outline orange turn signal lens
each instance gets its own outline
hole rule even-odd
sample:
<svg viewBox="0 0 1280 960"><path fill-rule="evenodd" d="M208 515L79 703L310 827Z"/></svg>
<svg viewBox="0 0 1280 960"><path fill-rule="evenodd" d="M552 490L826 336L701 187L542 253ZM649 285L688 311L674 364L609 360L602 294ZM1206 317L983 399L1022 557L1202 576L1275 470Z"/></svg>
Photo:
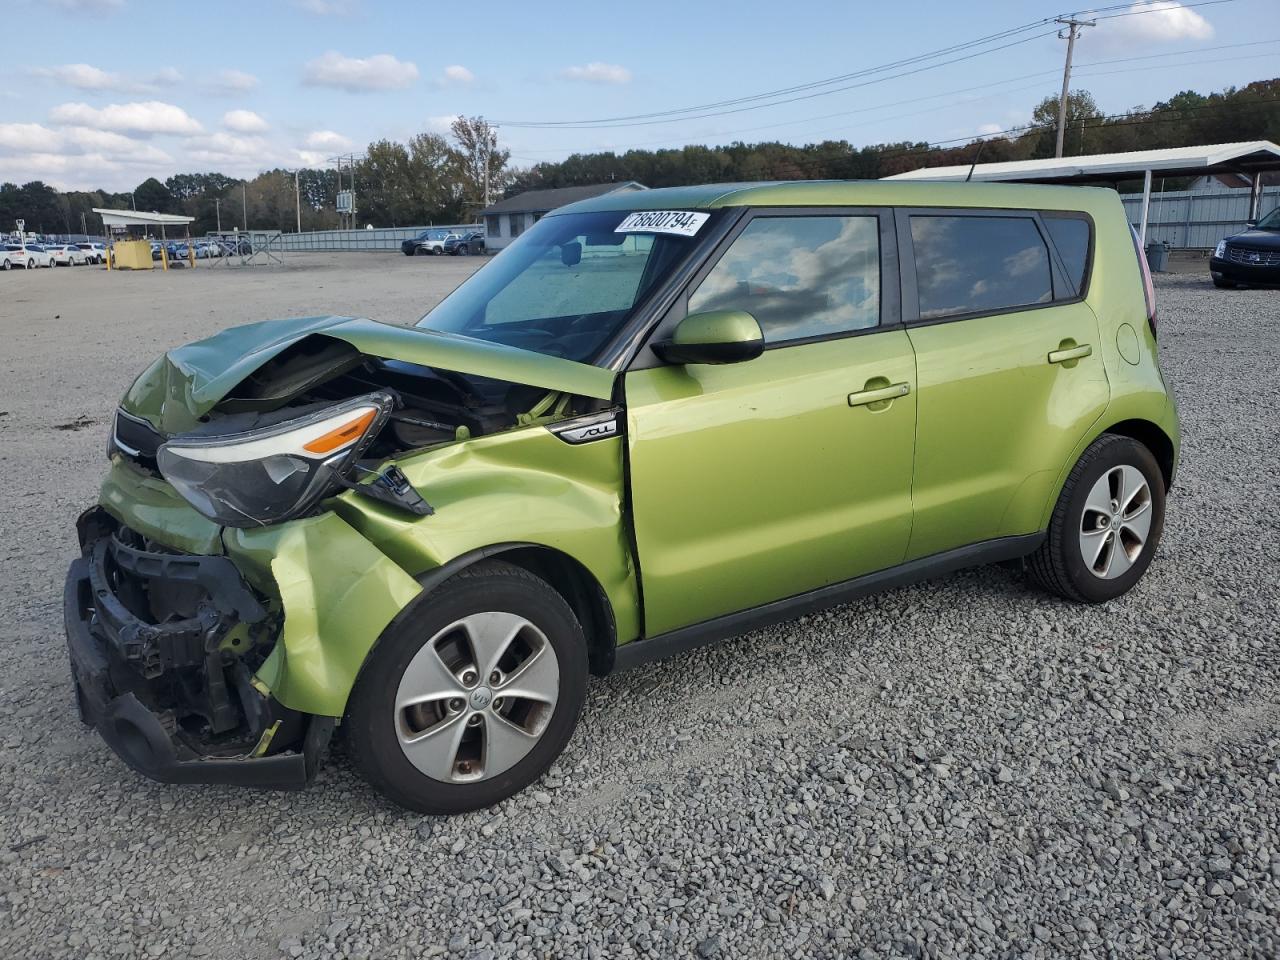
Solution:
<svg viewBox="0 0 1280 960"><path fill-rule="evenodd" d="M350 444L362 436L372 423L377 415L378 410L369 410L344 424L305 444L304 449L310 452L320 454L328 453Z"/></svg>

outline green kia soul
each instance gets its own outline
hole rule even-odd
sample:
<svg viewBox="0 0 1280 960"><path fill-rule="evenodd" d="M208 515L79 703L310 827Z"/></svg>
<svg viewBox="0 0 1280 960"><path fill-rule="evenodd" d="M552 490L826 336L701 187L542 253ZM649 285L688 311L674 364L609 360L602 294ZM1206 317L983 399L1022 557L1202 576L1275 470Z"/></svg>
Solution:
<svg viewBox="0 0 1280 960"><path fill-rule="evenodd" d="M589 678L880 590L976 564L1020 559L1038 584L1075 602L1102 603L1129 591L1152 562L1179 454L1178 416L1157 364L1153 288L1114 192L1062 187L875 182L711 185L608 195L549 214L410 329L359 318L325 317L252 323L167 353L137 378L116 413L99 503L78 519L82 556L70 566L65 620L80 714L133 769L161 781L303 787L341 724L356 764L374 786L405 807L439 814L494 804L539 778L571 739Z"/></svg>

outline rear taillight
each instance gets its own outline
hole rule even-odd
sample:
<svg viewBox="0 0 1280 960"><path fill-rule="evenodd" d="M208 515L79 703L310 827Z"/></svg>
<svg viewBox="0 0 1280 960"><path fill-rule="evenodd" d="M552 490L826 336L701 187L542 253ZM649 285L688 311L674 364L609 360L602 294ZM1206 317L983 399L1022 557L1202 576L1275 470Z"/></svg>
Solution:
<svg viewBox="0 0 1280 960"><path fill-rule="evenodd" d="M1141 273L1148 323L1154 338L1157 334L1157 314L1155 292L1151 273L1147 259L1136 230L1131 225L1131 234Z"/></svg>

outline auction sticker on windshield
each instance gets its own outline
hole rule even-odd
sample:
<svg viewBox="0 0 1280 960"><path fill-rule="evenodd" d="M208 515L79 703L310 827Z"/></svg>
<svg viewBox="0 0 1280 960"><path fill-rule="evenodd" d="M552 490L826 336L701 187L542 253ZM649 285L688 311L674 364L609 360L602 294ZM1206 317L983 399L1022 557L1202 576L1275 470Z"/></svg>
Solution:
<svg viewBox="0 0 1280 960"><path fill-rule="evenodd" d="M710 214L706 212L686 211L661 211L656 210L635 212L629 215L615 228L615 232L625 233L638 232L672 234L690 237L694 236L709 218Z"/></svg>

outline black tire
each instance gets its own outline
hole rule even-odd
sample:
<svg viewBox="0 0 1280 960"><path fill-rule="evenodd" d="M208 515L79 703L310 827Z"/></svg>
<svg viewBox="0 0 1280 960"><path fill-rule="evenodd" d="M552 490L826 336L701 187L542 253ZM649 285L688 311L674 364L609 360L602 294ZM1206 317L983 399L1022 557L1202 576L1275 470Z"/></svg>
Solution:
<svg viewBox="0 0 1280 960"><path fill-rule="evenodd" d="M565 600L543 580L519 567L499 561L485 561L456 574L402 613L384 631L361 672L350 700L345 724L352 762L369 784L401 806L424 814L449 815L485 808L512 796L542 776L569 743L585 700L588 673L587 646L581 626ZM491 778L465 783L450 783L427 776L409 761L397 737L394 701L403 674L424 643L463 617L489 611L511 612L528 620L544 634L555 653L559 668L559 690L551 717L531 751L511 767Z"/></svg>
<svg viewBox="0 0 1280 960"><path fill-rule="evenodd" d="M1163 527L1166 495L1163 473L1153 454L1146 446L1128 437L1105 434L1088 447L1069 475L1051 517L1046 539L1040 548L1028 558L1028 569L1033 579L1047 590L1067 599L1083 603L1102 603L1127 593L1146 572L1158 546ZM1091 490L1106 474L1121 466L1136 468L1145 479L1150 493L1151 525L1139 552L1125 572L1111 579L1104 579L1091 571L1083 553L1080 533L1085 514L1085 505Z"/></svg>

